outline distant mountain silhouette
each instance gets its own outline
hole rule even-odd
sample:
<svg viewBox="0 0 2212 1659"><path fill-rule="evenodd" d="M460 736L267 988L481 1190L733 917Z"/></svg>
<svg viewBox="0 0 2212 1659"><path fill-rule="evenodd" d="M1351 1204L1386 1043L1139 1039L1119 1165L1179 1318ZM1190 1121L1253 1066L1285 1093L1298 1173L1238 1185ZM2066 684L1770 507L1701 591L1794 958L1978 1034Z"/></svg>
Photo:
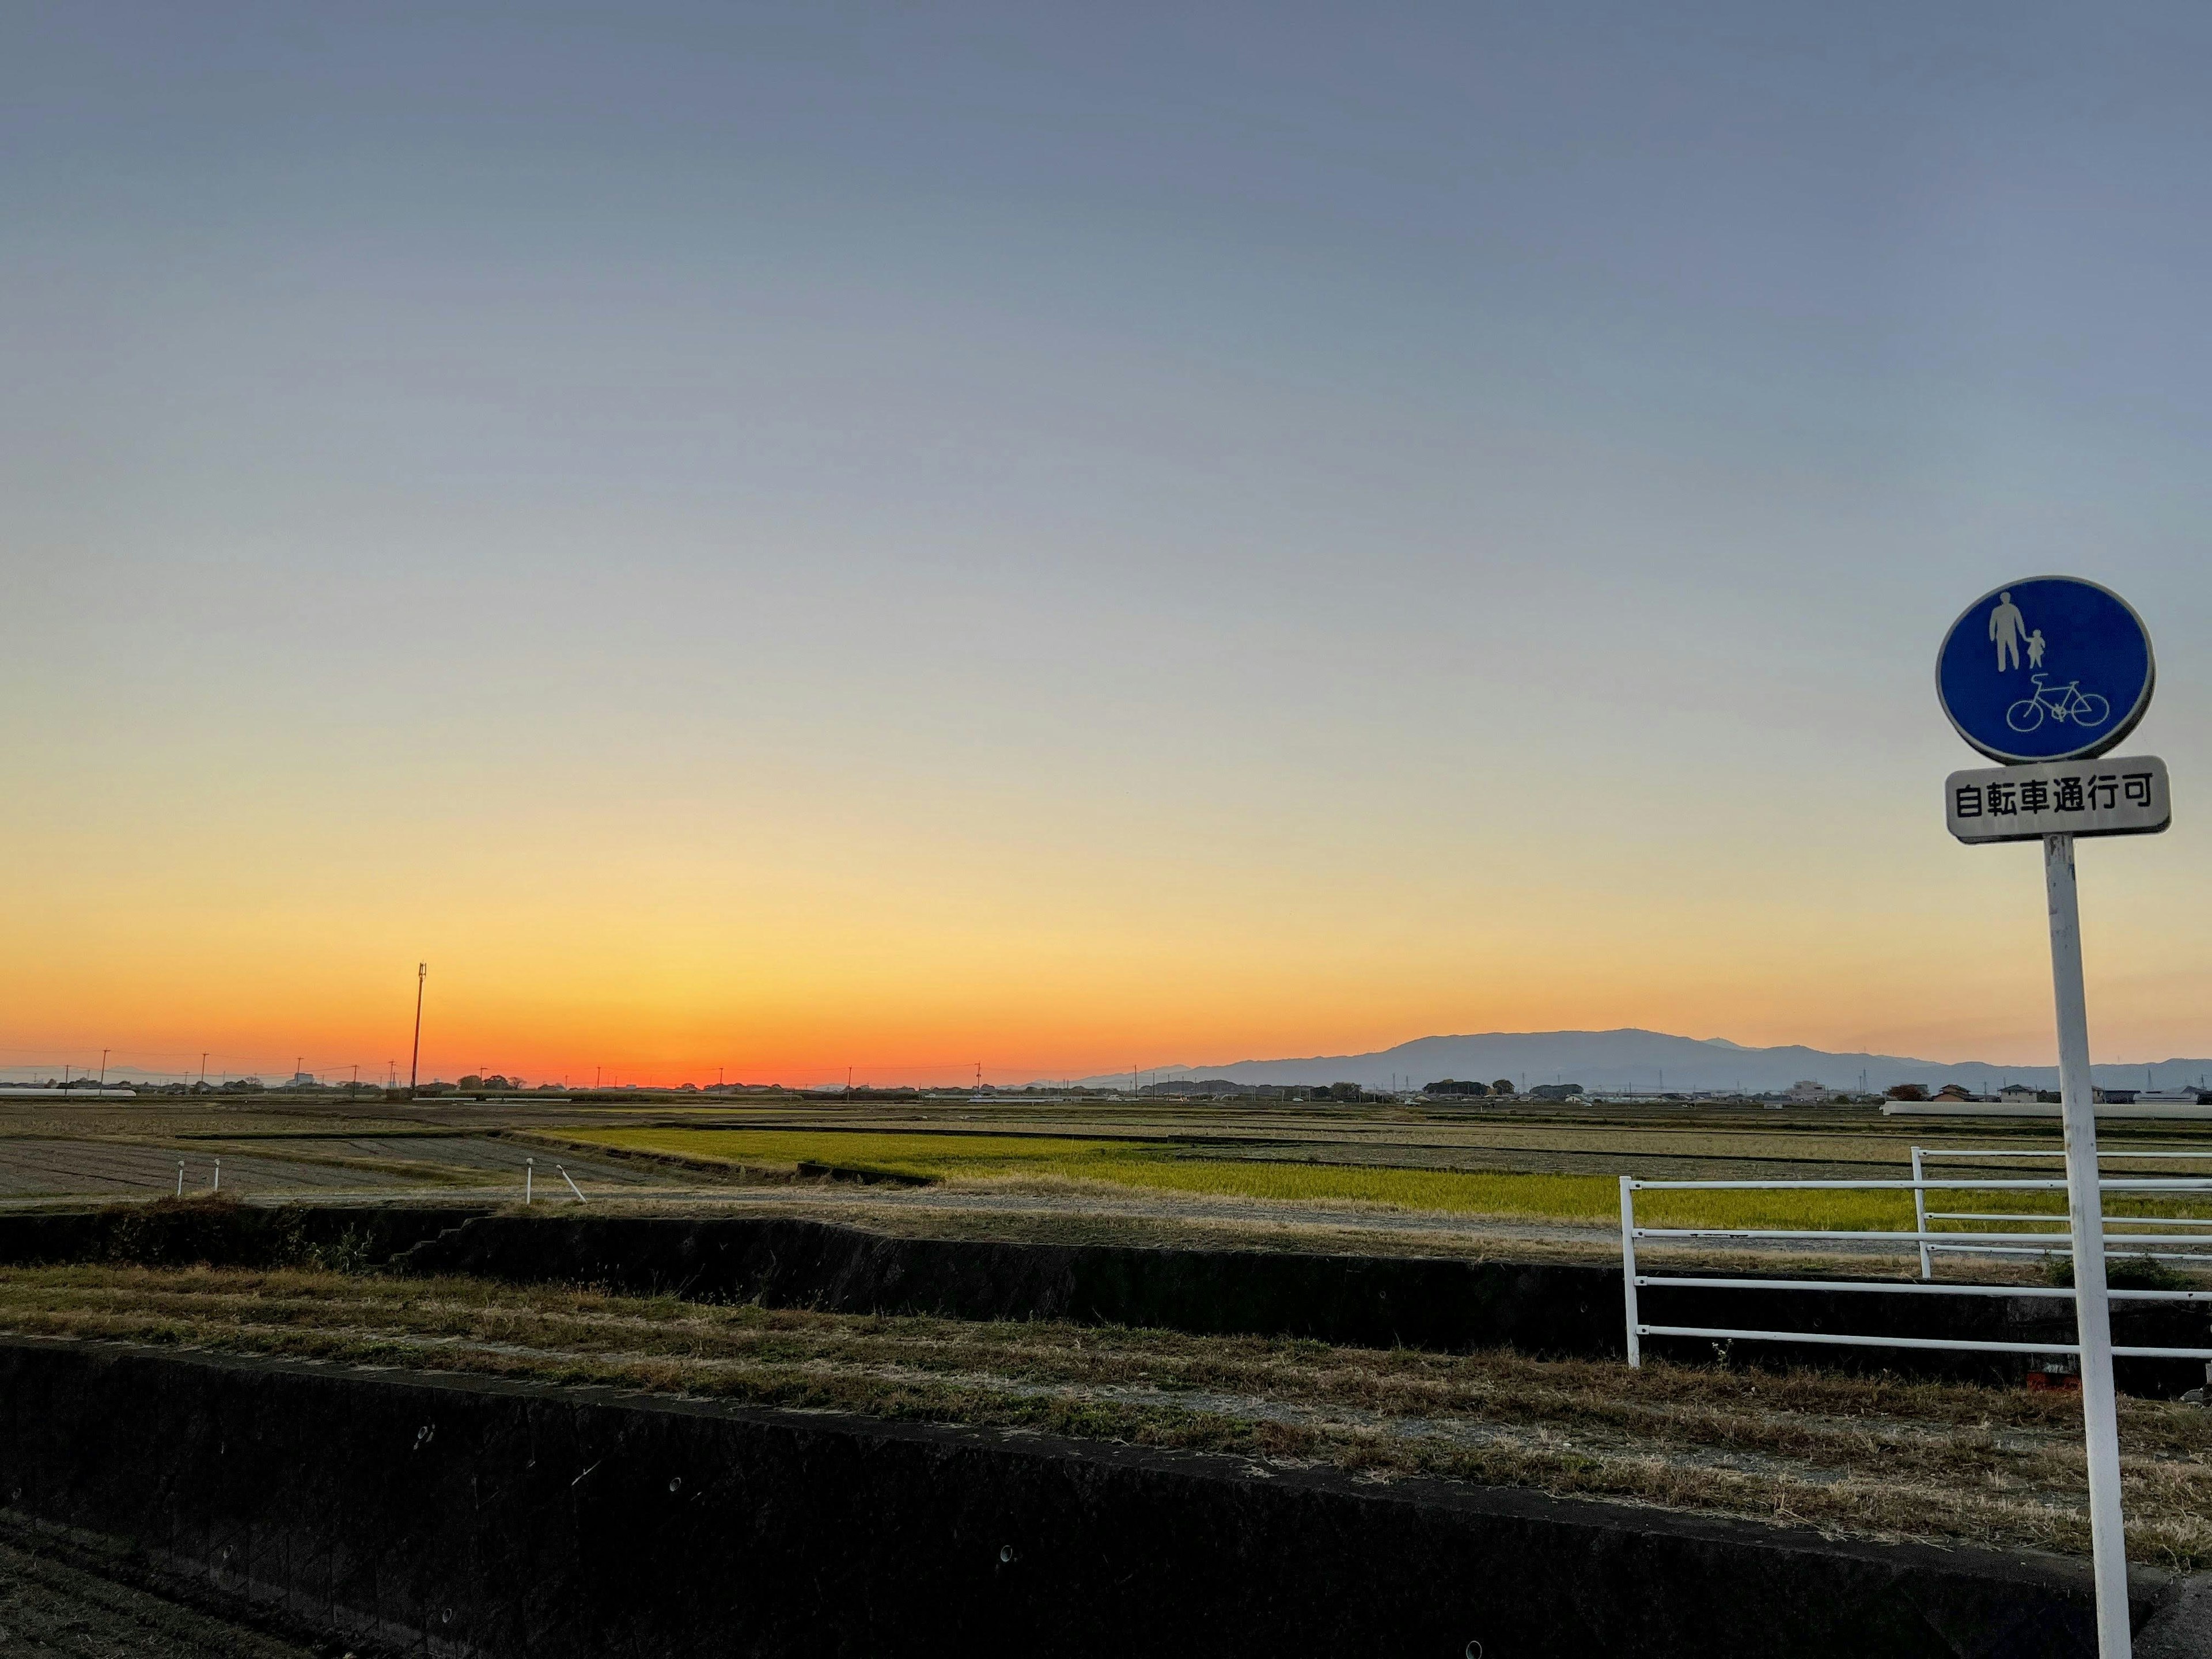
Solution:
<svg viewBox="0 0 2212 1659"><path fill-rule="evenodd" d="M1556 1031L1429 1036L1372 1053L1153 1068L1143 1073L1144 1082L1188 1077L1223 1078L1243 1084L1323 1084L1342 1081L1373 1087L1419 1085L1447 1078L1488 1082L1504 1077L1528 1085L1566 1081L1593 1088L1640 1087L1656 1091L1780 1090L1808 1079L1842 1090L1881 1090L1901 1083L1962 1084L1978 1093L2010 1081L2056 1089L2057 1067L1978 1062L1948 1063L1895 1055L1823 1051L1802 1046L1748 1048L1722 1038L1697 1039L1629 1027L1608 1031ZM2212 1077L2212 1059L2171 1059L2151 1065L2098 1065L2093 1070L2098 1085L2116 1087L2178 1087ZM1083 1079L1091 1086L1127 1085L1129 1073Z"/></svg>

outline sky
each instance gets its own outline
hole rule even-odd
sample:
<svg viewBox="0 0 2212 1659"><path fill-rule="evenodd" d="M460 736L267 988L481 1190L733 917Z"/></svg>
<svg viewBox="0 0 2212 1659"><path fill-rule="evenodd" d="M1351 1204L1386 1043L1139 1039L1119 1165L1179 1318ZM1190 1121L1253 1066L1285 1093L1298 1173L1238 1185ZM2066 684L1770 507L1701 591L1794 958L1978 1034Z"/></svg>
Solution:
<svg viewBox="0 0 2212 1659"><path fill-rule="evenodd" d="M2093 1044L2100 1061L2212 1054L2212 821L2201 810L2212 657L2210 15L2196 5L693 5L27 4L0 27L0 1070L119 1069L405 1073L417 962L428 962L422 1075L494 1069L537 1080L999 1080L1377 1048L1431 1033L1635 1025L1735 1041L2047 1064L2054 1051L2038 850L1951 842L1942 779L1973 763L1935 705L1934 652L1960 607L2008 577L2078 573L2128 596L2157 641L2158 697L2128 750L2167 759L2174 829L2081 849Z"/></svg>

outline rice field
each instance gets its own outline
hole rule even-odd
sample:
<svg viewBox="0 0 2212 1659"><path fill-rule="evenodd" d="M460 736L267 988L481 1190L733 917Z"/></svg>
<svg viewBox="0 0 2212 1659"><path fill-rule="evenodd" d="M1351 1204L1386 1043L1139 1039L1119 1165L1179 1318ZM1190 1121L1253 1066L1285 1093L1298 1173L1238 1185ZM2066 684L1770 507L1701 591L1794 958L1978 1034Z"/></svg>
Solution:
<svg viewBox="0 0 2212 1659"><path fill-rule="evenodd" d="M1212 1157L1173 1142L1139 1143L1047 1137L728 1129L611 1128L571 1131L562 1138L587 1145L781 1172L808 1162L848 1171L944 1182L1063 1180L1277 1202L1376 1206L1523 1219L1609 1222L1620 1213L1617 1179L1607 1176L1432 1169ZM1911 1231L1913 1215L1909 1194L1875 1192L1653 1192L1638 1198L1638 1218L1656 1224ZM2055 1195L1975 1194L1972 1207L2031 1214L2058 1212Z"/></svg>

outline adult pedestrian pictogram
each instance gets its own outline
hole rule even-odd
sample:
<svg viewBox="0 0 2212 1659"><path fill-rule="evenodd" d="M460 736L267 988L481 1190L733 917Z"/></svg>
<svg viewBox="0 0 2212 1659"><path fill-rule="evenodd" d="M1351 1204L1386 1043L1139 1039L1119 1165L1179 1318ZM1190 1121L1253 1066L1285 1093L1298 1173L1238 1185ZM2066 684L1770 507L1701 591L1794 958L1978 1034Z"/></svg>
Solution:
<svg viewBox="0 0 2212 1659"><path fill-rule="evenodd" d="M1966 742L1993 759L2015 764L2078 759L2101 754L2127 737L2148 704L2155 679L2149 635L2132 608L2109 589L2078 578L2046 576L2020 579L1986 593L1960 614L1943 641L1937 662L1938 691L1945 713Z"/></svg>
<svg viewBox="0 0 2212 1659"><path fill-rule="evenodd" d="M1999 672L2019 665L2019 641L2026 630L2022 613L2013 603L2011 592L2008 590L2000 592L1998 605L1991 611L1989 624L1989 636L1996 647L1996 665Z"/></svg>

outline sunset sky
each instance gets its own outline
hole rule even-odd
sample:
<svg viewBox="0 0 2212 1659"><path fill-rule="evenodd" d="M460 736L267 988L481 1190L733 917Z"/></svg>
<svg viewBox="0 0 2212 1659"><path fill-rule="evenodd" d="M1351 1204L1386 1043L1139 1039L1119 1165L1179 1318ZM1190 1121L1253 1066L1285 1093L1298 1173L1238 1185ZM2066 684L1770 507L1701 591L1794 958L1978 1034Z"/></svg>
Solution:
<svg viewBox="0 0 2212 1659"><path fill-rule="evenodd" d="M2169 762L2176 827L2081 852L2096 1058L2212 1054L2212 15L2198 5L546 5L33 4L0 28L0 1075L112 1067L404 1075L417 961L431 963L422 1072L635 1080L998 1080L1377 1048L1427 1033L1632 1025L1736 1040L2047 1064L2055 1051L2037 850L1957 846L1943 830L1942 778L1975 760L1936 708L1933 654L1959 608L2006 577L2069 570L2118 588L2154 630L2160 691L2129 748Z"/></svg>

